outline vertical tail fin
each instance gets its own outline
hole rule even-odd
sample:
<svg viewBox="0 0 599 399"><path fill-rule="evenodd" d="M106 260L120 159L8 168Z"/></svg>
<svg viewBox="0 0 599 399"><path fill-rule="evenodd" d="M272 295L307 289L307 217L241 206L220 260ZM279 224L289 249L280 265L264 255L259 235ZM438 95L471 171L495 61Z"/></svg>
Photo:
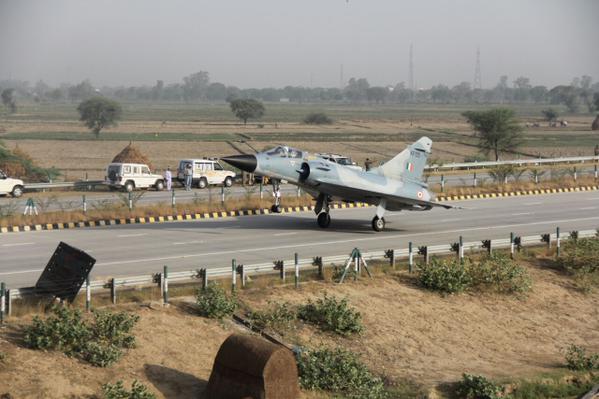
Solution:
<svg viewBox="0 0 599 399"><path fill-rule="evenodd" d="M431 152L432 144L432 140L427 137L423 137L409 146L403 151L393 158L381 166L375 169L376 172L385 176L398 179L406 179L421 182L428 156Z"/></svg>

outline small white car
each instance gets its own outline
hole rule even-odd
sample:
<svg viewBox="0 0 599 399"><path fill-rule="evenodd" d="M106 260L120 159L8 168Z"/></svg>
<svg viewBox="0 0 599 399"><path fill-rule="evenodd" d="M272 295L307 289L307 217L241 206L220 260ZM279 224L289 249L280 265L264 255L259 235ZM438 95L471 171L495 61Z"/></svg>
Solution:
<svg viewBox="0 0 599 399"><path fill-rule="evenodd" d="M185 184L185 169L188 164L192 164L192 185L202 189L206 187L210 184L215 185L223 185L227 187L232 186L235 176L234 172L224 169L220 163L215 159L203 158L205 159L188 159L180 160L177 172L177 179L183 184Z"/></svg>
<svg viewBox="0 0 599 399"><path fill-rule="evenodd" d="M362 167L353 162L351 158L342 155L329 153L318 153L317 156L326 160L354 169L358 170L362 170Z"/></svg>
<svg viewBox="0 0 599 399"><path fill-rule="evenodd" d="M153 188L158 191L162 191L165 186L163 176L156 174L152 174L148 166L144 164L128 163L110 163L107 168L105 180L111 189L121 189L127 192L130 192L136 189L147 188Z"/></svg>
<svg viewBox="0 0 599 399"><path fill-rule="evenodd" d="M22 180L8 177L4 172L0 170L0 195L7 195L9 194L16 198L20 197L23 193L24 188L24 184Z"/></svg>

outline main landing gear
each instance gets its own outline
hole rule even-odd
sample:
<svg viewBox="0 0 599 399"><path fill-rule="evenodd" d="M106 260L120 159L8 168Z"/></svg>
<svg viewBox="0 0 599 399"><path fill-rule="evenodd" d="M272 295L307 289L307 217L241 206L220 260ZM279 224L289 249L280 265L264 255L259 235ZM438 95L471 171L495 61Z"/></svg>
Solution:
<svg viewBox="0 0 599 399"><path fill-rule="evenodd" d="M386 200L382 198L377 207L377 209L376 214L372 220L372 227L374 231L379 232L384 230L386 222L383 216L386 210L385 208L386 204Z"/></svg>
<svg viewBox="0 0 599 399"><path fill-rule="evenodd" d="M320 194L317 200L315 207L315 212L318 216L317 217L317 222L320 228L328 228L331 222L331 218L329 212L330 208L329 207L330 198L324 194Z"/></svg>
<svg viewBox="0 0 599 399"><path fill-rule="evenodd" d="M276 213L281 213L281 208L280 204L281 200L280 186L280 182L277 180L272 180L273 191L273 195L275 203L271 206L271 212Z"/></svg>

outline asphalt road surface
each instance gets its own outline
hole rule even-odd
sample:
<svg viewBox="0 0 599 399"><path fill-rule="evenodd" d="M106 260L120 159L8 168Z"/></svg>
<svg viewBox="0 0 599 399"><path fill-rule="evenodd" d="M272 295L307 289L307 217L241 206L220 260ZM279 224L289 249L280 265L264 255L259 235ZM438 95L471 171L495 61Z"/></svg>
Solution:
<svg viewBox="0 0 599 399"><path fill-rule="evenodd" d="M202 267L222 267L230 265L232 257L242 264L262 263L278 259L290 259L297 250L301 258L346 254L355 247L368 251L407 247L409 240L416 245L448 244L456 241L461 234L466 242L485 239L508 238L511 231L520 236L553 232L558 225L563 231L594 229L599 227L599 192L576 192L570 193L464 201L452 203L466 208L458 210L435 209L427 212L406 212L386 213L387 230L375 234L370 225L375 208L335 209L331 210L332 222L328 229L322 229L317 226L313 212L252 216L146 225L127 225L82 229L0 234L0 280L13 288L33 285L59 242L63 241L88 252L98 260L91 275L93 279L148 274L161 272L163 265L168 265L171 271L192 270Z"/></svg>

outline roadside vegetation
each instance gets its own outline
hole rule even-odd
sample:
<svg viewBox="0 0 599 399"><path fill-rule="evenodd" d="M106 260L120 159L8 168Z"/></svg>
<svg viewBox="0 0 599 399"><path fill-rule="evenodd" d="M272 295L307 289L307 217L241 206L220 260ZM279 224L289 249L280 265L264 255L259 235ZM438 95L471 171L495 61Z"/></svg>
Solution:
<svg viewBox="0 0 599 399"><path fill-rule="evenodd" d="M0 169L10 177L19 178L28 181L41 181L43 182L55 179L62 174L60 172L57 168L43 168L38 166L29 154L22 150L18 145L12 150L8 149L4 143L0 139Z"/></svg>
<svg viewBox="0 0 599 399"><path fill-rule="evenodd" d="M578 238L576 234L564 242L562 249L563 253L558 262L560 267L567 273L572 276L578 288L587 293L599 288L599 230L598 237Z"/></svg>
<svg viewBox="0 0 599 399"><path fill-rule="evenodd" d="M80 310L56 306L52 309L50 316L45 319L35 316L31 325L25 329L24 338L25 344L32 349L45 350L53 350L62 352L69 356L77 357L97 367L107 367L118 361L123 354L123 350L135 347L135 337L131 332L140 317L123 312L115 313L104 311L93 311L93 321L84 319Z"/></svg>
<svg viewBox="0 0 599 399"><path fill-rule="evenodd" d="M228 295L220 285L211 282L206 289L200 289L196 298L196 302L199 314L203 317L215 319L221 319L234 313L238 306L236 295Z"/></svg>
<svg viewBox="0 0 599 399"><path fill-rule="evenodd" d="M103 399L155 399L156 397L147 387L138 381L134 380L131 386L131 390L130 391L125 388L123 381L120 380L113 384L106 383L102 387Z"/></svg>
<svg viewBox="0 0 599 399"><path fill-rule="evenodd" d="M322 112L314 112L309 114L303 119L303 123L311 125L329 125L334 123L333 119L329 117L326 113Z"/></svg>

